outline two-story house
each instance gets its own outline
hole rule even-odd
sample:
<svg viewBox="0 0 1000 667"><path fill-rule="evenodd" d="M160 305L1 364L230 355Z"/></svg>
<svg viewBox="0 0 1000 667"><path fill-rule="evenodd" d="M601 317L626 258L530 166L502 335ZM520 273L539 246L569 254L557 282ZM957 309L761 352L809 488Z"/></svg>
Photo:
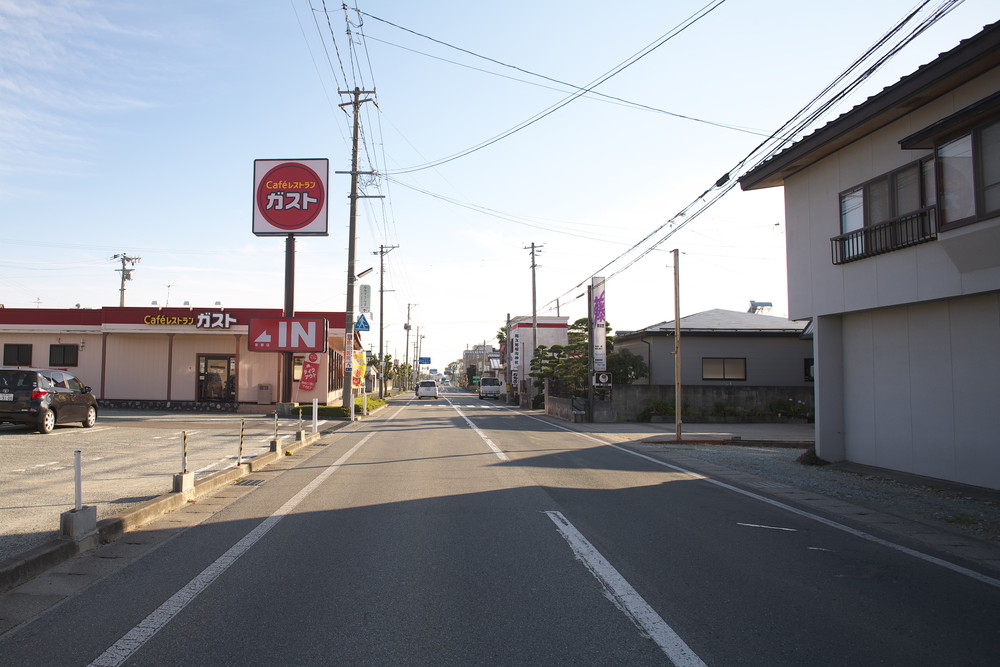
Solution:
<svg viewBox="0 0 1000 667"><path fill-rule="evenodd" d="M997 22L745 174L739 181L744 190L784 186L790 319L811 319L814 338L817 452L829 461L845 460L992 488L1000 488L1000 26Z"/></svg>

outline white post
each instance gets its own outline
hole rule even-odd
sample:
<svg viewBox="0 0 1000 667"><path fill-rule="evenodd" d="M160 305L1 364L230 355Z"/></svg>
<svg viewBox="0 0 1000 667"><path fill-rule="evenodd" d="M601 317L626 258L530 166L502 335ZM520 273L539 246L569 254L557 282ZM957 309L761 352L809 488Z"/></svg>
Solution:
<svg viewBox="0 0 1000 667"><path fill-rule="evenodd" d="M318 398L314 398L312 402L312 432L317 434L318 430Z"/></svg>
<svg viewBox="0 0 1000 667"><path fill-rule="evenodd" d="M80 511L82 508L82 473L81 450L75 450L74 457L75 455L75 507L76 511Z"/></svg>

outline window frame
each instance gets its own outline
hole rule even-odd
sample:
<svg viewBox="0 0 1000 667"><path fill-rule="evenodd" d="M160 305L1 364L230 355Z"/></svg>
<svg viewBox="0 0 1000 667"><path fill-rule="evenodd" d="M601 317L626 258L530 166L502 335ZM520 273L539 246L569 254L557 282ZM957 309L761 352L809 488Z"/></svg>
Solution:
<svg viewBox="0 0 1000 667"><path fill-rule="evenodd" d="M948 134L934 140L933 153L935 160L935 177L936 205L940 214L938 223L940 231L948 231L1000 216L1000 206L992 210L986 210L983 162L984 156L982 138L984 131L996 127L1000 130L1000 115L996 115L970 128L965 128L960 131ZM971 215L951 221L946 221L943 216L944 210L941 199L943 194L942 181L944 176L941 163L937 156L940 149L966 137L970 138L972 157L972 201L973 211Z"/></svg>
<svg viewBox="0 0 1000 667"><path fill-rule="evenodd" d="M31 367L33 353L32 344L16 343L5 343L3 349L3 365L10 367ZM27 361L23 363L23 352L27 351Z"/></svg>
<svg viewBox="0 0 1000 667"><path fill-rule="evenodd" d="M931 206L937 206L940 186L937 174L936 147L932 154L909 162L899 167L844 190L838 193L840 234L846 234L859 229L845 229L843 204L846 197L860 192L860 205L862 216L862 229L894 220ZM898 199L898 177L915 167L917 172L918 195L921 206L910 211L900 213ZM870 193L874 187L885 182L888 205L888 216L885 220L873 221L869 218L872 199ZM934 184L934 193L927 193L927 184L924 178L924 169L928 163L933 163L935 175Z"/></svg>
<svg viewBox="0 0 1000 667"><path fill-rule="evenodd" d="M702 357L702 381L747 381L747 359L744 357ZM723 361L723 366L722 377L706 377L705 361ZM726 362L737 362L741 362L742 368L742 377L728 377L729 364Z"/></svg>
<svg viewBox="0 0 1000 667"><path fill-rule="evenodd" d="M79 366L79 345L75 344L51 344L49 347L49 366L54 368L65 367L75 367ZM72 349L71 360L66 361L66 352ZM62 353L57 359L56 350L61 350Z"/></svg>

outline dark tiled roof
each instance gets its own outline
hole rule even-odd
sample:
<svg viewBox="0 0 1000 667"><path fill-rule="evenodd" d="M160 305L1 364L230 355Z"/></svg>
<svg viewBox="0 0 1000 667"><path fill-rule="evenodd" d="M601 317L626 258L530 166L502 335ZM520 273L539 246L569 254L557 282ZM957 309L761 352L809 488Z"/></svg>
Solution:
<svg viewBox="0 0 1000 667"><path fill-rule="evenodd" d="M739 179L742 190L748 190L783 185L784 179L864 136L879 129L932 100L956 88L988 70L1000 65L1000 21L987 26L978 34L961 42L953 49L940 55L934 60L845 113L750 170Z"/></svg>

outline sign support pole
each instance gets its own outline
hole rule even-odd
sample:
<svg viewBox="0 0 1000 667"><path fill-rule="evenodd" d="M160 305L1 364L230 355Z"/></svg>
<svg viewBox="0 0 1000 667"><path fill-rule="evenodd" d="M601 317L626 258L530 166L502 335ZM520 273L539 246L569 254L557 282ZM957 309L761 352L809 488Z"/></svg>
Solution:
<svg viewBox="0 0 1000 667"><path fill-rule="evenodd" d="M292 233L286 236L285 251L285 288L283 316L289 318L294 317L294 286L295 264L295 237ZM285 403L291 402L292 394L293 352L282 352L281 401Z"/></svg>

